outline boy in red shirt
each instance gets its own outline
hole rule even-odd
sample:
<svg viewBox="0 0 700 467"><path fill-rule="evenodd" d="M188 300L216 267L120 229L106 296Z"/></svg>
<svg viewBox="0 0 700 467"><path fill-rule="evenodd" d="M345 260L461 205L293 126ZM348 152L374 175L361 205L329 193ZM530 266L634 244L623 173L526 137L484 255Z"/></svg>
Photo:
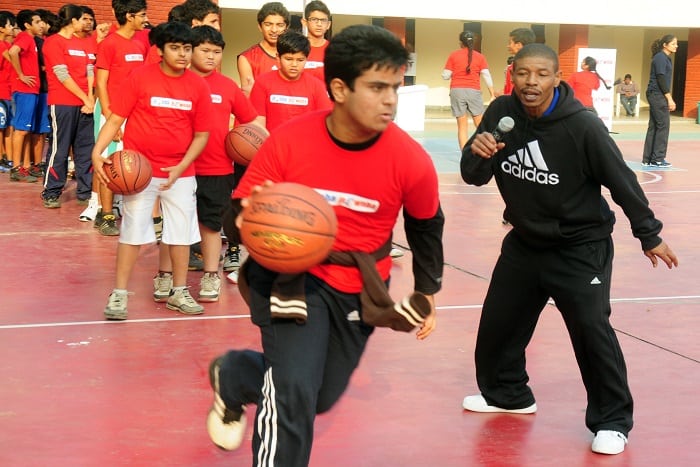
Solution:
<svg viewBox="0 0 700 467"><path fill-rule="evenodd" d="M325 37L331 26L331 14L326 4L319 0L313 0L306 5L302 21L302 25L306 28L311 47L305 67L307 73L324 81L324 55L329 42Z"/></svg>
<svg viewBox="0 0 700 467"><path fill-rule="evenodd" d="M10 124L12 117L12 95L11 80L13 76L12 71L12 65L9 61L9 56L7 52L11 45L14 38L14 28L16 24L16 18L10 11L0 11L0 153L1 157L0 162L0 172L9 172L12 166L11 162L11 155L9 160L7 154L11 154L11 132L12 128Z"/></svg>
<svg viewBox="0 0 700 467"><path fill-rule="evenodd" d="M271 132L282 124L297 116L311 111L331 108L331 103L324 85L321 81L304 72L304 68L310 48L309 40L298 32L290 30L279 36L277 43L278 64L279 70L269 72L259 76L252 89L250 97L252 103L260 116L264 118L266 129Z"/></svg>
<svg viewBox="0 0 700 467"><path fill-rule="evenodd" d="M211 98L207 84L203 79L187 69L191 61L193 39L191 29L182 23L164 23L154 29L153 36L162 58L161 63L144 66L133 71L119 89L119 99L111 101L111 114L99 134L92 155L95 174L107 185L108 180L103 170L103 164L112 162L102 157L102 152L118 133L125 120L124 147L142 153L150 160L154 178L145 190L137 194L124 196L124 210L117 256L115 287L104 310L105 319L122 320L127 319L127 284L141 245L157 241L151 215L156 198L160 197L164 218L162 243L168 246L172 271L159 270L172 273L172 287L166 304L167 308L186 314L201 314L204 310L190 295L186 285L189 246L200 240L197 223L195 194L196 188L194 161L206 145L210 126Z"/></svg>

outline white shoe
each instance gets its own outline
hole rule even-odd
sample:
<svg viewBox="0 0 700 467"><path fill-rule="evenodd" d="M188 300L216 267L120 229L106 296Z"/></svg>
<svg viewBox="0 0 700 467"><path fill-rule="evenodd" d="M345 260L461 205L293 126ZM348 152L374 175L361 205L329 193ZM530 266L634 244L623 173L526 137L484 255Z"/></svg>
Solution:
<svg viewBox="0 0 700 467"><path fill-rule="evenodd" d="M226 277L228 281L234 284L237 284L238 282L238 270L234 270L236 271L233 271L229 274Z"/></svg>
<svg viewBox="0 0 700 467"><path fill-rule="evenodd" d="M392 259L397 258L404 256L404 254L403 250L396 248L392 248L390 252L390 256Z"/></svg>
<svg viewBox="0 0 700 467"><path fill-rule="evenodd" d="M536 412L537 408L535 403L527 407L519 409L506 409L489 405L485 399L481 394L464 397L462 405L464 409L475 412L488 413L501 413L524 414L531 414Z"/></svg>
<svg viewBox="0 0 700 467"><path fill-rule="evenodd" d="M614 455L619 454L623 452L628 441L626 436L619 432L610 430L599 430L596 434L593 440L591 448L593 452L601 454Z"/></svg>
<svg viewBox="0 0 700 467"><path fill-rule="evenodd" d="M214 444L224 450L235 450L241 445L246 429L246 417L244 412L245 407L242 408L242 413L237 417L236 413L227 408L223 400L220 395L219 378L219 374L221 362L221 356L212 362L209 369L210 383L214 393L214 403L208 414L206 422L207 430L210 437Z"/></svg>
<svg viewBox="0 0 700 467"><path fill-rule="evenodd" d="M166 273L159 273L153 278L154 288L153 297L155 302L166 302L169 298L172 287L173 282L173 278L172 273L164 272Z"/></svg>
<svg viewBox="0 0 700 467"><path fill-rule="evenodd" d="M221 285L221 280L217 273L205 273L200 280L200 290L198 298L199 302L215 302L219 300L219 297Z"/></svg>
<svg viewBox="0 0 700 467"><path fill-rule="evenodd" d="M91 197L88 203L88 206L83 210L79 216L79 220L82 222L93 222L100 208L98 200Z"/></svg>

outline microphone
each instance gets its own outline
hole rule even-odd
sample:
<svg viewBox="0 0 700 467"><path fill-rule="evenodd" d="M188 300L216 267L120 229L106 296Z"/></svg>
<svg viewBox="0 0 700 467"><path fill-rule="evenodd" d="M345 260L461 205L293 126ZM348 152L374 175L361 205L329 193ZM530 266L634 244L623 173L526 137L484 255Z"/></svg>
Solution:
<svg viewBox="0 0 700 467"><path fill-rule="evenodd" d="M504 116L499 121L496 129L491 133L497 142L501 142L505 135L505 134L509 132L514 128L515 124L514 120L508 116Z"/></svg>

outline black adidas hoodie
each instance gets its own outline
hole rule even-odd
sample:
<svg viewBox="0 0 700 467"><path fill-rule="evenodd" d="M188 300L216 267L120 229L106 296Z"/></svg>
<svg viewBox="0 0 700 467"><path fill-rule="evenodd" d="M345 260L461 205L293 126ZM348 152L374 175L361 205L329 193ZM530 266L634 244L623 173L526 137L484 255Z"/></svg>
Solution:
<svg viewBox="0 0 700 467"><path fill-rule="evenodd" d="M512 224L514 233L536 249L578 244L606 238L612 233L615 215L601 194L601 185L608 188L615 203L619 205L629 219L634 236L640 240L643 250L652 249L661 243L660 233L662 224L654 215L633 171L628 168L619 149L601 120L573 97L573 90L563 81L558 88L558 102L549 114L536 119L529 117L515 94L498 98L488 106L477 132L493 131L502 117L509 116L515 120L515 128L502 139L506 146L490 159L484 159L471 153L472 137L464 148L460 164L462 177L466 183L479 186L488 183L493 176L506 205L504 218Z"/></svg>

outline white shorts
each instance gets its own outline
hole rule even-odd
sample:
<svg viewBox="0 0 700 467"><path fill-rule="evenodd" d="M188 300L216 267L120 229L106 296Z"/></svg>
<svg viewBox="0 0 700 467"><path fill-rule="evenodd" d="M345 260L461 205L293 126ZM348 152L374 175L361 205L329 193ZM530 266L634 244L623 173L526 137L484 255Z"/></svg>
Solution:
<svg viewBox="0 0 700 467"><path fill-rule="evenodd" d="M163 215L163 223L162 242L169 245L190 245L201 240L198 224L196 198L196 177L180 177L169 190L161 191L157 188L167 179L154 177L147 188L142 192L132 195L124 195L123 200L123 215L119 242L131 245L141 245L155 242L156 238L153 226L152 213L155 202L160 196L160 203Z"/></svg>

